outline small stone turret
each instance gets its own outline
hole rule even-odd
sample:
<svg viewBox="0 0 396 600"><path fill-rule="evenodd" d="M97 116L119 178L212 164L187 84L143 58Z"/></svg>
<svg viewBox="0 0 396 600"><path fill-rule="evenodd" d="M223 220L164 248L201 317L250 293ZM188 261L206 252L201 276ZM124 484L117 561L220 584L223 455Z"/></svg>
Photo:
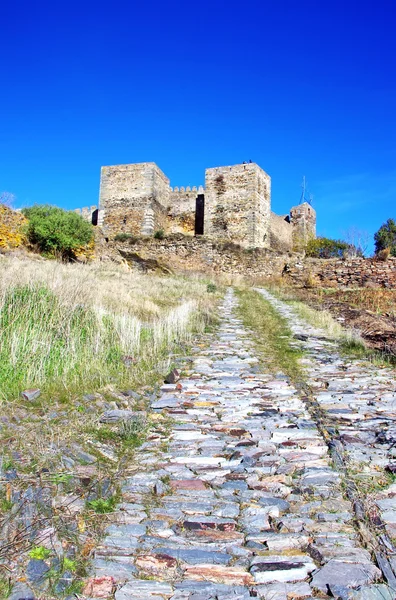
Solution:
<svg viewBox="0 0 396 600"><path fill-rule="evenodd" d="M316 213L312 206L309 203L305 202L290 209L290 222L292 226L292 230L293 246L295 250L299 250L303 248L310 239L316 238Z"/></svg>

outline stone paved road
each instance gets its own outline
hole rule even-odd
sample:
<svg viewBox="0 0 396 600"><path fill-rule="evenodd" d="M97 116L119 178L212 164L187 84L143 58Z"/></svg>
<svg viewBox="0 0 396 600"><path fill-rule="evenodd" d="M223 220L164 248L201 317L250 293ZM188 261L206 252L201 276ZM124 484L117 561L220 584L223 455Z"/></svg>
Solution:
<svg viewBox="0 0 396 600"><path fill-rule="evenodd" d="M124 482L116 522L109 527L102 545L96 550L93 575L112 576L117 582L116 600L229 600L243 600L254 597L269 600L282 600L331 597L360 600L394 600L396 594L383 582L382 574L367 550L363 548L353 520L354 512L350 502L343 494L343 477L332 465L327 446L297 391L282 374L274 376L259 368L251 335L235 315L236 298L230 290L223 301L221 327L210 339L210 344L195 348L192 366L180 384L163 386L163 395L151 408L173 418L169 444L165 446L165 438L153 438L140 448L138 459L139 469ZM336 356L332 346L318 344L317 332L298 322L295 327L310 336L306 341L311 352L306 364L314 386L322 376L322 352ZM345 369L323 393L330 394L335 384L337 391L347 385ZM325 403L327 397L318 391L318 402ZM288 308L271 298L286 315Z"/></svg>

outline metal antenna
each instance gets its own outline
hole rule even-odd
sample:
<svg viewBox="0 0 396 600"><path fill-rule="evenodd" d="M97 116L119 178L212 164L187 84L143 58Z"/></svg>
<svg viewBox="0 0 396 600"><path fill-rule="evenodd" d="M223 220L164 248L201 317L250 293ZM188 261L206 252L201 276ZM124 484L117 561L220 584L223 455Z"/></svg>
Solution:
<svg viewBox="0 0 396 600"><path fill-rule="evenodd" d="M301 186L302 190L300 200L300 204L306 202L312 205L313 200L313 196L310 192L309 194L309 198L306 197L308 191L307 187L306 178L304 175L303 177Z"/></svg>
<svg viewBox="0 0 396 600"><path fill-rule="evenodd" d="M306 183L306 178L307 177L303 176L302 183L301 185L302 191L300 199L300 204L301 204L305 201Z"/></svg>

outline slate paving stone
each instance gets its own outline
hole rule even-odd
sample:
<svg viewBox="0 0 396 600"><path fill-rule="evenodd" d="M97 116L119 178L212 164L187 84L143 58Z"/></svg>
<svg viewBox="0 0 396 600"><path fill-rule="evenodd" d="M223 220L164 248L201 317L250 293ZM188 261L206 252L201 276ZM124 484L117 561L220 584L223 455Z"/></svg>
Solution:
<svg viewBox="0 0 396 600"><path fill-rule="evenodd" d="M178 364L178 370L187 374L176 384L166 384L161 387L159 398L152 398L152 410L173 418L170 433L149 441L136 451L136 465L121 487L121 500L105 538L96 551L92 567L93 575L110 575L119 583L114 600L246 600L253 597L271 600L330 598L330 584L337 594L355 594L356 600L377 600L382 593L389 600L389 588L380 581L381 574L367 550L362 547L352 521L353 507L343 495L343 474L337 471L327 451L327 445L299 393L282 373L274 375L261 366L255 353L252 333L244 328L235 311L238 301L230 289L220 310L223 319L216 333L206 335L192 350L192 355ZM303 345L307 353L303 360L312 388L352 461L363 458L370 475L373 465L389 464L392 443L391 408L396 400L395 386L389 389L389 372L380 372L374 378L353 363L347 363L337 353L337 344L327 341L324 334L299 320L289 307L263 291L278 311L288 319L297 347ZM377 497L377 507L388 520L389 528L396 522L396 485ZM160 451L161 441L168 442L168 450ZM372 435L372 427L379 435Z"/></svg>

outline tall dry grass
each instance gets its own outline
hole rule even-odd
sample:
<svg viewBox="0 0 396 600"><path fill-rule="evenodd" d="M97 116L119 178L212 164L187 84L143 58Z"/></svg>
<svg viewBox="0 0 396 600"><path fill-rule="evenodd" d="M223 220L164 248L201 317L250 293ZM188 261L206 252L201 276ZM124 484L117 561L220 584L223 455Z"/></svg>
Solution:
<svg viewBox="0 0 396 600"><path fill-rule="evenodd" d="M26 387L38 387L52 391L93 391L109 383L120 385L144 380L157 367L160 360L166 360L177 344L188 342L193 332L202 331L212 316L216 296L207 293L207 281L197 278L167 277L141 274L110 265L82 265L13 257L2 257L0 265L0 398L4 399L16 396Z"/></svg>

